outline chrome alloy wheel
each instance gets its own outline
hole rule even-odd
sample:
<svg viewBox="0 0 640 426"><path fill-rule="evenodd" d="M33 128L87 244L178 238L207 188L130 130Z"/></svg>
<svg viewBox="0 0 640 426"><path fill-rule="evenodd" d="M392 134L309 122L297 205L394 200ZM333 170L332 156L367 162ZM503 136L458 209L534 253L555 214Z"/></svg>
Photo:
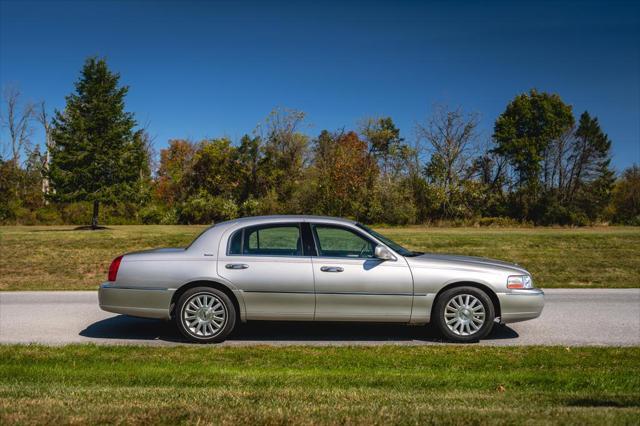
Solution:
<svg viewBox="0 0 640 426"><path fill-rule="evenodd" d="M481 329L484 324L486 315L484 306L478 298L469 294L460 294L450 299L445 308L444 317L447 328L457 335L464 336L473 335Z"/></svg>
<svg viewBox="0 0 640 426"><path fill-rule="evenodd" d="M218 334L224 327L227 321L227 310L225 305L219 298L212 294L208 293L196 293L185 302L182 314L182 320L185 328L194 336L208 338Z"/></svg>

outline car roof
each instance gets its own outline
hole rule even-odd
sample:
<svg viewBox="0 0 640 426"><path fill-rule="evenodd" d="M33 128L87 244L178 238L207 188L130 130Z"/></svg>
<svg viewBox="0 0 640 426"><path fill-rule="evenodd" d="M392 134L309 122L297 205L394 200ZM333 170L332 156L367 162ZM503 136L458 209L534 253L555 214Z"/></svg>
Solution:
<svg viewBox="0 0 640 426"><path fill-rule="evenodd" d="M189 245L187 249L193 251L204 250L205 247L210 247L212 238L214 240L221 238L224 232L228 230L245 226L259 225L263 224L283 222L311 222L318 221L326 224L347 225L354 226L357 222L347 219L325 216L303 215L271 215L267 216L261 216L245 217L217 223L209 227L205 230Z"/></svg>
<svg viewBox="0 0 640 426"><path fill-rule="evenodd" d="M348 219L327 216L305 215L267 215L263 216L258 216L244 217L218 223L216 226L231 226L237 224L254 224L283 221L292 222L292 221L309 222L317 221L327 223L350 224L352 225L357 223L356 221Z"/></svg>

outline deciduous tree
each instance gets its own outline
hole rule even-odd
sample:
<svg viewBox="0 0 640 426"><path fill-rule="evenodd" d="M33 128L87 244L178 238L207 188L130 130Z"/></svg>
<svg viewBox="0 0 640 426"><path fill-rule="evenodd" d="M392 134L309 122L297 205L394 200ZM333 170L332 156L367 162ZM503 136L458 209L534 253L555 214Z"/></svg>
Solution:
<svg viewBox="0 0 640 426"><path fill-rule="evenodd" d="M189 194L193 194L204 191L214 196L223 196L231 198L238 186L236 158L236 148L232 145L230 140L225 138L219 139L205 140L199 143L196 149L191 167L185 183Z"/></svg>
<svg viewBox="0 0 640 426"><path fill-rule="evenodd" d="M495 152L504 156L515 169L517 186L538 185L542 159L545 152L553 140L561 137L566 131L570 129L574 122L571 106L564 103L558 95L532 90L528 93L519 95L507 105L506 109L496 120L493 137L496 144Z"/></svg>
<svg viewBox="0 0 640 426"><path fill-rule="evenodd" d="M432 188L431 193L437 198L438 212L442 217L449 218L469 215L469 207L465 202L465 187L471 176L471 158L476 149L478 117L474 114L466 114L460 109L449 109L445 106L439 104L426 125L418 124L416 129L417 137L426 141L430 158L423 172Z"/></svg>
<svg viewBox="0 0 640 426"><path fill-rule="evenodd" d="M640 168L637 164L626 169L616 184L613 194L612 206L614 219L619 223L640 226Z"/></svg>
<svg viewBox="0 0 640 426"><path fill-rule="evenodd" d="M373 158L368 151L367 143L361 140L355 132L342 133L330 136L327 132L323 132L320 136L316 145L316 165L318 172L318 180L319 201L325 208L324 214L362 218L366 213L366 208L371 190L378 173L377 167Z"/></svg>
<svg viewBox="0 0 640 426"><path fill-rule="evenodd" d="M369 152L378 161L380 169L384 178L389 182L399 173L405 168L407 161L409 161L410 152L402 137L400 135L400 131L395 125L393 121L390 117L383 117L381 118L370 118L364 119L360 125L360 132L364 139L368 144Z"/></svg>
<svg viewBox="0 0 640 426"><path fill-rule="evenodd" d="M185 200L186 192L185 178L190 172L196 148L192 142L180 139L174 139L169 141L168 147L160 151L160 158L156 182L156 195L167 207L173 207L177 201Z"/></svg>
<svg viewBox="0 0 640 426"><path fill-rule="evenodd" d="M257 132L264 142L263 150L264 154L261 160L260 168L267 186L272 188L283 211L291 207L289 203L296 189L300 185L308 155L308 136L300 132L303 124L305 115L303 112L289 109L275 109L269 115L264 124L258 127Z"/></svg>
<svg viewBox="0 0 640 426"><path fill-rule="evenodd" d="M265 194L264 177L261 168L261 164L263 157L263 146L262 139L258 136L252 137L244 134L237 149L238 199L240 205L250 199L255 200Z"/></svg>
<svg viewBox="0 0 640 426"><path fill-rule="evenodd" d="M493 137L495 144L494 152L504 157L512 168L514 172L514 181L517 191L516 210L512 213L520 218L531 219L539 208L542 164L552 143L565 135L573 126L574 120L571 106L564 103L558 95L532 90L528 93L519 95L507 105L507 109L496 119Z"/></svg>

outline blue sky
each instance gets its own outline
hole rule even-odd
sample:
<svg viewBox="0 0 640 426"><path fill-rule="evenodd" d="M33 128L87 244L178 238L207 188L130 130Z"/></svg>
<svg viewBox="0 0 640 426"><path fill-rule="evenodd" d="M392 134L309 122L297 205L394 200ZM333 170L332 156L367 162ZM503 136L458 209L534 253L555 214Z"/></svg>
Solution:
<svg viewBox="0 0 640 426"><path fill-rule="evenodd" d="M435 103L444 103L481 114L482 137L489 141L493 122L515 95L533 88L557 93L572 106L577 117L584 109L597 116L613 142L613 164L618 170L640 161L640 7L637 2L538 1L534 2L453 2L374 1L370 2L114 1L29 2L0 0L0 82L18 84L27 100L44 100L51 108L62 108L86 56L105 56L112 69L121 73L123 83L131 86L127 107L155 138L157 148L164 147L169 139L227 136L237 141L277 106L293 108L307 112L309 135L316 135L323 129L355 128L364 116L391 116L409 141L414 138L415 123L426 119Z"/></svg>

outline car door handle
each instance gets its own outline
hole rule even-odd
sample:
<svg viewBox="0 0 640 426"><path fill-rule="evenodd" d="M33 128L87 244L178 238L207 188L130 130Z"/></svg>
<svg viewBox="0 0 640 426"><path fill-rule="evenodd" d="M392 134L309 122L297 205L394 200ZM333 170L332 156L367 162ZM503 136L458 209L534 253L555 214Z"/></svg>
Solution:
<svg viewBox="0 0 640 426"><path fill-rule="evenodd" d="M227 269L247 269L249 266L246 264L226 264L225 267Z"/></svg>
<svg viewBox="0 0 640 426"><path fill-rule="evenodd" d="M322 266L320 269L321 271L326 272L342 272L345 270L341 267L333 266Z"/></svg>

